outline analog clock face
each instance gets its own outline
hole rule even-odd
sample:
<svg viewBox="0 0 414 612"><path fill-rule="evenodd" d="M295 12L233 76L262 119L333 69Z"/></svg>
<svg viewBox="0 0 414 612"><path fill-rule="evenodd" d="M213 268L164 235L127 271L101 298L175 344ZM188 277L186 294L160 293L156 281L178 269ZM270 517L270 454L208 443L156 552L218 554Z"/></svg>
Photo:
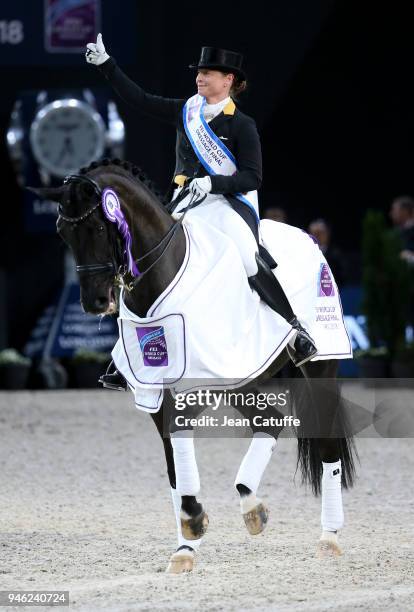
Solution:
<svg viewBox="0 0 414 612"><path fill-rule="evenodd" d="M52 175L62 178L68 174L77 172L80 167L84 166L101 157L104 153L106 128L100 115L89 105L81 101L72 99L57 100L42 108L37 114L30 130L30 140L34 157L39 164Z"/></svg>

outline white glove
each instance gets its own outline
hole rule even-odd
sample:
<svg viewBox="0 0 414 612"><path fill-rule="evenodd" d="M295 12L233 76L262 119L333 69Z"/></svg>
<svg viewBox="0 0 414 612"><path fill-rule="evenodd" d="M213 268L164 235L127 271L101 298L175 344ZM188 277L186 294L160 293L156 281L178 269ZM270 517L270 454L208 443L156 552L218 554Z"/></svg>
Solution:
<svg viewBox="0 0 414 612"><path fill-rule="evenodd" d="M87 62L98 66L102 64L109 59L110 56L106 53L102 38L101 32L97 36L96 44L94 43L88 43L86 52L85 57Z"/></svg>
<svg viewBox="0 0 414 612"><path fill-rule="evenodd" d="M190 192L194 195L200 198L211 192L212 186L210 176L205 176L207 177L193 179L190 184Z"/></svg>

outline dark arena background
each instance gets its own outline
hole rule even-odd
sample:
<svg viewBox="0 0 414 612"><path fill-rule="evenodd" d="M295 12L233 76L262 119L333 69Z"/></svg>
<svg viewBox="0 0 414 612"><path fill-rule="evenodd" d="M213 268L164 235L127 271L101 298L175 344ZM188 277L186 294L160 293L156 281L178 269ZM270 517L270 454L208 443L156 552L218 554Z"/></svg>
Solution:
<svg viewBox="0 0 414 612"><path fill-rule="evenodd" d="M290 0L210 3L163 0L0 0L0 161L1 195L0 250L0 483L0 605L5 605L3 591L70 590L71 608L86 611L169 610L364 611L412 609L414 599L413 460L414 410L414 37L410 3L396 0L391 3L349 0ZM242 52L249 86L236 105L256 121L262 145L263 181L259 194L260 215L301 228L315 237L336 279L355 359L340 361L339 376L352 386L349 397L357 406L382 405L387 423L374 431L358 429L357 447L360 457L355 488L344 494L345 520L342 557L315 559L321 502L299 485L294 440L281 439L260 491L272 510L266 532L253 539L246 532L233 488L234 475L249 441L244 439L195 441L211 526L193 573L170 577L164 570L175 545L175 525L162 449L149 416L135 409L130 395L98 389L97 379L105 370L118 335L116 317L101 318L83 313L79 303L79 285L68 249L56 233L57 203L40 200L24 187L58 186L64 176L43 166L35 149L49 144L34 140L36 120L47 105L57 100L76 99L100 116L104 153L100 157L122 157L143 169L164 194L170 189L175 165L175 129L137 113L119 98L95 67L85 62L85 42L94 42L101 31L106 49L128 75L148 92L171 98L193 97L196 73L187 67L199 58L202 45ZM87 6L92 36L77 46L56 25L56 14ZM64 140L74 160L82 144L70 143L70 124ZM287 364L278 377L294 377L296 369Z"/></svg>
<svg viewBox="0 0 414 612"><path fill-rule="evenodd" d="M388 213L393 198L414 192L412 167L413 91L411 72L414 43L409 30L408 4L396 1L392 7L371 3L293 0L289 2L256 3L254 10L243 4L220 6L219 13L184 3L158 2L156 12L151 3L124 2L122 11L112 3L103 1L102 24L115 57L128 74L151 92L173 97L190 95L194 88L194 75L186 66L198 57L201 44L237 49L245 54L249 88L240 107L257 120L263 145L264 178L260 196L260 208L283 207L290 222L306 229L312 220L322 217L332 225L332 242L343 252L344 284L358 286L361 279L360 251L362 218L369 207ZM24 231L22 197L3 137L0 146L4 205L1 239L2 293L2 343L22 349L39 315L61 283L62 245L52 233ZM43 2L2 4L2 21L21 16L33 39L39 38L39 50L3 43L1 49L2 92L0 106L1 132L6 132L14 102L22 90L104 88L103 78L75 54L47 56L43 51ZM125 158L142 166L157 184L167 190L174 168L174 129L149 121L116 100L126 126ZM22 277L31 299L22 299ZM355 314L351 303L348 314Z"/></svg>

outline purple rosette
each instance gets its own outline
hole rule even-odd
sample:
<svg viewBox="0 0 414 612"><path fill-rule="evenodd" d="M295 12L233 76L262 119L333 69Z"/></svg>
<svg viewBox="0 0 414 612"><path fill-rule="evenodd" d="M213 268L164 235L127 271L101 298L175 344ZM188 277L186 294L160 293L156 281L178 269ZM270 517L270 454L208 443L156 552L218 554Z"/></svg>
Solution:
<svg viewBox="0 0 414 612"><path fill-rule="evenodd" d="M114 190L110 188L103 189L102 202L103 211L107 219L112 223L116 223L118 230L123 238L124 244L124 254L126 259L128 271L135 277L139 276L140 274L131 252L132 240L128 224L122 211L118 197Z"/></svg>

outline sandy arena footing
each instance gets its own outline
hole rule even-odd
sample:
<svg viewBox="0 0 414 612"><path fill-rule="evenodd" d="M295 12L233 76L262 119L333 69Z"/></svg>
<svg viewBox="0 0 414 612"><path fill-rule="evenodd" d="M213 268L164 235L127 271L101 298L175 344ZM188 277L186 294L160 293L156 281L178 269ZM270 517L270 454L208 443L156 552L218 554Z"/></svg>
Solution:
<svg viewBox="0 0 414 612"><path fill-rule="evenodd" d="M176 544L175 525L162 446L149 416L134 409L130 394L100 391L0 393L1 446L0 451L0 590L70 590L71 609L88 611L103 610L118 612L144 610L309 611L412 610L414 598L414 441L410 439L358 439L361 463L355 489L344 493L345 525L340 537L343 556L327 560L314 558L320 533L320 502L295 479L296 441L280 439L259 492L272 514L264 534L254 537L247 535L232 482L249 440L201 439L195 441L202 485L200 498L210 517L209 530L201 546L194 573L174 577L164 572ZM152 512L148 511L147 499L151 500Z"/></svg>

